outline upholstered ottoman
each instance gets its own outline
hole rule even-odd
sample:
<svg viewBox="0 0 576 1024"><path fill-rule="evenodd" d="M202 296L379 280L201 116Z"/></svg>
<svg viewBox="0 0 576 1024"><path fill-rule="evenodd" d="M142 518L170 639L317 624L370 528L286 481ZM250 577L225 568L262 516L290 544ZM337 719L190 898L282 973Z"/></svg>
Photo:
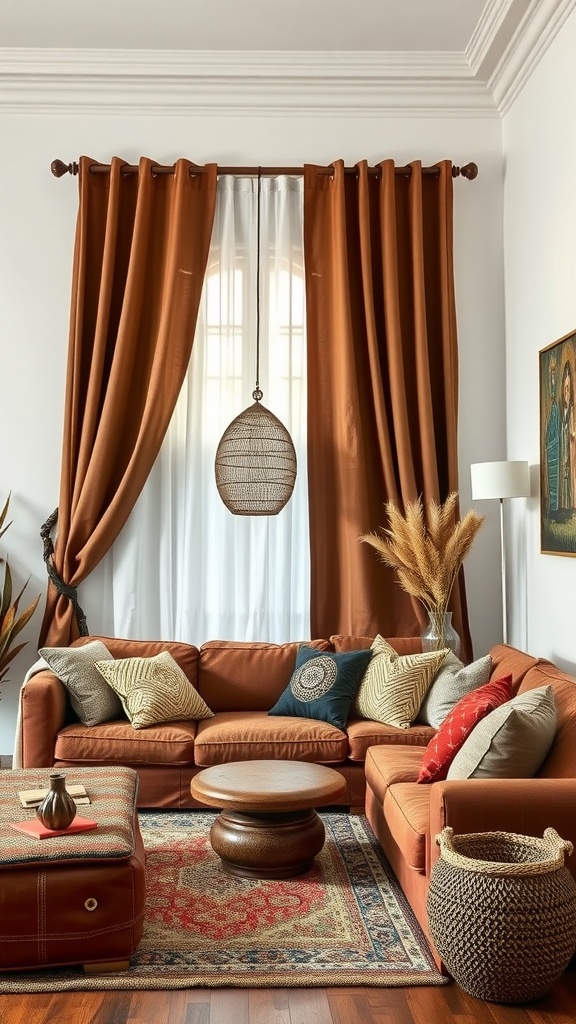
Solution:
<svg viewBox="0 0 576 1024"><path fill-rule="evenodd" d="M83 964L86 971L125 969L142 936L145 899L145 856L136 813L137 772L123 767L65 769L66 784L83 783L90 800L90 805L78 807L81 816L97 821L97 828L87 832L42 839L27 836L11 828L8 823L35 818L35 809L23 810L17 791L48 787L50 769L0 772L0 971L24 970L46 966Z"/></svg>

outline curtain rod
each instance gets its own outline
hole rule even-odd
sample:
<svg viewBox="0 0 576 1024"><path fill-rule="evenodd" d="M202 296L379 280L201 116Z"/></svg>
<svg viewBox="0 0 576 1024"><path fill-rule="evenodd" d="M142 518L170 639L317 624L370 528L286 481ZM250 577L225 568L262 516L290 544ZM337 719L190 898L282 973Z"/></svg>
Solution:
<svg viewBox="0 0 576 1024"><path fill-rule="evenodd" d="M218 174L223 175L250 176L258 176L259 172L262 176L290 175L301 176L304 171L303 167L224 167L218 167ZM51 164L51 172L55 177L60 178L66 174L77 175L79 167L77 162L67 163L55 158ZM452 177L461 176L469 180L474 180L478 174L478 167L476 163L470 162L462 166L452 166ZM174 173L174 165L152 165L151 171L155 175ZM99 174L108 173L110 169L110 164L92 163L90 167L90 172ZM411 171L410 166L395 167L395 173L409 175ZM421 168L424 174L438 174L438 168L433 166ZM127 173L134 173L138 172L138 166L126 164L123 169ZM333 166L321 167L321 173L333 174ZM377 176L381 173L378 167L368 168L369 174ZM356 167L344 167L345 173L351 174L356 172ZM203 173L204 169L200 165L193 173Z"/></svg>

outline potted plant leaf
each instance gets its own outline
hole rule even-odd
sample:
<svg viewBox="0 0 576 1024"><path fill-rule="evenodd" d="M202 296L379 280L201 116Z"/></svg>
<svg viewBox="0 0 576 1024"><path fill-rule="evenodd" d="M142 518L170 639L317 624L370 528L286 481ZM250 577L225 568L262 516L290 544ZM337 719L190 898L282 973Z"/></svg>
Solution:
<svg viewBox="0 0 576 1024"><path fill-rule="evenodd" d="M14 640L30 620L37 606L40 595L23 611L19 613L19 604L29 581L27 581L14 599L13 594L13 584L11 571L7 559L0 557L0 565L4 571L3 580L0 592L0 683L4 678L10 663L24 647L28 641L22 642L13 647ZM10 499L9 495L0 514L0 538L8 529L12 522L5 523L9 507Z"/></svg>

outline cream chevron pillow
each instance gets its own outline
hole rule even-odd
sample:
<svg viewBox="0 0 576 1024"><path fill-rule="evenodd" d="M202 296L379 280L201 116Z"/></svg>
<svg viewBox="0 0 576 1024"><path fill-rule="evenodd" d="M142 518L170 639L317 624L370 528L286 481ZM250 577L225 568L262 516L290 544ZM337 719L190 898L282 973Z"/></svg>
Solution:
<svg viewBox="0 0 576 1024"><path fill-rule="evenodd" d="M400 655L378 634L371 645L372 657L361 681L351 715L402 728L408 728L414 720L431 683L449 653L449 649L419 654Z"/></svg>
<svg viewBox="0 0 576 1024"><path fill-rule="evenodd" d="M138 657L96 662L95 667L118 695L133 727L139 729L166 721L207 719L214 716L212 712L169 652L163 652L153 657Z"/></svg>

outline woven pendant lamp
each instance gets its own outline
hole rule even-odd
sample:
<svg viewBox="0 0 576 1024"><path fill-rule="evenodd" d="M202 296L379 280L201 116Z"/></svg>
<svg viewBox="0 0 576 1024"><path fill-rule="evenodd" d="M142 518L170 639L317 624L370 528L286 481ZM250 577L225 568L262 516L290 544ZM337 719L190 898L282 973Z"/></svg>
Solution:
<svg viewBox="0 0 576 1024"><path fill-rule="evenodd" d="M215 460L216 484L223 503L234 515L255 516L269 516L279 514L292 495L297 471L296 453L289 433L279 419L260 402L264 395L259 386L259 292L260 266L260 211L261 173L259 169L258 178L257 267L256 282L256 385L252 395L254 403L238 415L225 430L217 449Z"/></svg>

